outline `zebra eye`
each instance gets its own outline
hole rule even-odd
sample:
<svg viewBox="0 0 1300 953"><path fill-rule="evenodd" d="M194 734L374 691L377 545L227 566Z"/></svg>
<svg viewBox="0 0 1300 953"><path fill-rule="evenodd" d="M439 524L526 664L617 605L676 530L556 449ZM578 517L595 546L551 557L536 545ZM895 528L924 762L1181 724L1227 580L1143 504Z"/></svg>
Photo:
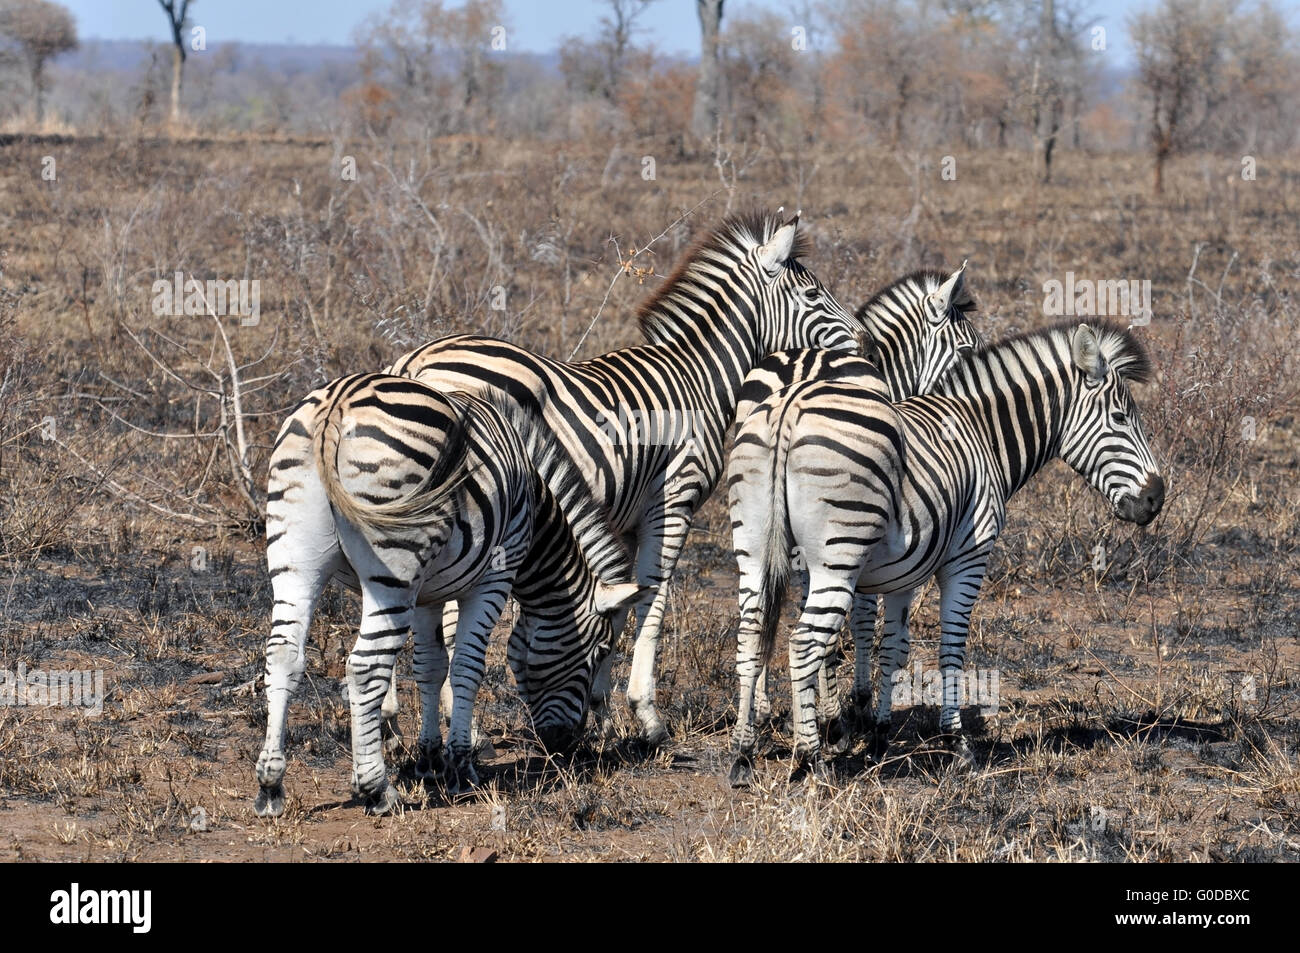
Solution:
<svg viewBox="0 0 1300 953"><path fill-rule="evenodd" d="M804 291L804 297L807 302L814 303L820 299L821 295L820 290L816 288L810 288Z"/></svg>
<svg viewBox="0 0 1300 953"><path fill-rule="evenodd" d="M1124 426L1128 423L1126 414L1117 410L1112 412L1111 417L1112 424L1118 427Z"/></svg>

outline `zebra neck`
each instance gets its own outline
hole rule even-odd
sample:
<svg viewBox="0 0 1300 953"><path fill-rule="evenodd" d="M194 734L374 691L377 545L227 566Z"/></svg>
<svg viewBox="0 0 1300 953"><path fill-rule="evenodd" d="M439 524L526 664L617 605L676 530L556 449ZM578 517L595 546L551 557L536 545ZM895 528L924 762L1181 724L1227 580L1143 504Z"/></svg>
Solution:
<svg viewBox="0 0 1300 953"><path fill-rule="evenodd" d="M1052 459L1059 455L1065 427L1065 410L1071 400L1069 375L1055 368L1030 368L1011 361L1001 362L998 374L991 373L990 362L974 360L961 373L949 378L945 391L966 406L968 420L976 432L986 432L993 457L992 463L999 474L1003 500L1008 500Z"/></svg>
<svg viewBox="0 0 1300 953"><path fill-rule="evenodd" d="M705 405L698 410L706 411L721 430L731 426L744 380L760 359L757 337L752 327L752 317L736 314L720 307L712 314L699 313L691 316L692 320L679 320L675 314L673 320L656 323L652 331L647 328L652 348L664 356L667 363L688 380ZM751 303L743 296L738 296L736 306L752 313Z"/></svg>

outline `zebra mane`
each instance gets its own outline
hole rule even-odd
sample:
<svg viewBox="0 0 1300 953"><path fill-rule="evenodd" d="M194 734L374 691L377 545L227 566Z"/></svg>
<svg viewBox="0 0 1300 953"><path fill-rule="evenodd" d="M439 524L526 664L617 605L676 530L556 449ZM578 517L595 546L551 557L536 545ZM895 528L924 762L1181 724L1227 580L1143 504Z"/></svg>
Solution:
<svg viewBox="0 0 1300 953"><path fill-rule="evenodd" d="M935 269L918 269L897 279L877 290L867 302L858 308L855 316L864 321L872 311L879 307L887 296L894 295L913 287L923 296L937 291L951 275ZM976 301L963 282L959 295L951 304L964 314L978 310Z"/></svg>
<svg viewBox="0 0 1300 953"><path fill-rule="evenodd" d="M1126 380L1133 383L1147 383L1152 379L1153 367L1147 350L1130 329L1108 321L1066 319L1039 329L1017 332L992 343L988 343L970 353L951 370L946 381L953 381L965 376L959 372L972 365L986 363L988 354L1009 350L1021 353L1034 352L1041 354L1048 351L1069 354L1072 337L1081 322L1086 324L1097 334L1103 359L1110 368Z"/></svg>
<svg viewBox="0 0 1300 953"><path fill-rule="evenodd" d="M606 510L592 498L589 486L565 449L545 423L527 413L505 394L493 388L479 398L493 408L520 437L526 453L554 496L569 527L593 574L605 582L627 581L633 577L632 563L620 537L612 530Z"/></svg>
<svg viewBox="0 0 1300 953"><path fill-rule="evenodd" d="M637 320L643 336L652 343L667 343L678 328L681 310L693 311L699 298L711 298L717 276L706 276L711 258L715 264L720 259L737 259L754 248L769 241L780 227L785 224L780 213L755 209L727 217L718 227L694 243L679 261L671 274L637 310ZM811 247L805 231L798 229L788 262L792 262L809 253Z"/></svg>

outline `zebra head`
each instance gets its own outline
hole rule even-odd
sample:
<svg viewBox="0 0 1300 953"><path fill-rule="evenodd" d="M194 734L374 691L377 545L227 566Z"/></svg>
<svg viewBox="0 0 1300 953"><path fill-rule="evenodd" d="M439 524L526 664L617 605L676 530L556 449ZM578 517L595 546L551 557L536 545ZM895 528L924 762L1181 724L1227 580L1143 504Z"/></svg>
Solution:
<svg viewBox="0 0 1300 953"><path fill-rule="evenodd" d="M799 211L790 220L778 226L779 218L763 219L763 241L752 249L750 257L759 282L757 326L759 350L764 354L786 349L811 347L833 350L861 351L864 326L858 318L848 312L813 273L798 261L799 256L807 252L807 237L798 231Z"/></svg>
<svg viewBox="0 0 1300 953"><path fill-rule="evenodd" d="M570 612L558 617L551 615L544 621L526 613L521 615L510 641L520 638L530 647L522 679L518 680L521 695L528 706L534 730L546 751L560 753L570 751L580 739L596 672L614 645L614 619L623 619L628 608L654 591L634 582L612 583L596 579L586 600Z"/></svg>
<svg viewBox="0 0 1300 953"><path fill-rule="evenodd" d="M1159 472L1128 386L1129 382L1143 383L1150 379L1151 365L1144 349L1128 331L1103 326L1098 331L1082 323L1070 336L1070 348L1077 384L1072 405L1068 410L1060 456L1109 500L1118 517L1144 526L1160 513L1164 501L1165 483Z"/></svg>
<svg viewBox="0 0 1300 953"><path fill-rule="evenodd" d="M880 366L894 400L901 400L931 392L964 353L976 348L983 342L966 315L977 307L964 282L965 261L958 270L947 276L938 271L922 270L901 278L880 291L859 309L858 314L873 342L873 353L867 356Z"/></svg>
<svg viewBox="0 0 1300 953"><path fill-rule="evenodd" d="M858 352L858 335L865 329L798 260L808 249L807 237L799 231L799 213L783 222L780 208L776 214L760 212L728 217L718 228L693 246L669 277L639 309L639 324L649 343L695 346L702 340L712 340L733 351L739 346L747 353L735 357L754 362L776 351L811 347Z"/></svg>

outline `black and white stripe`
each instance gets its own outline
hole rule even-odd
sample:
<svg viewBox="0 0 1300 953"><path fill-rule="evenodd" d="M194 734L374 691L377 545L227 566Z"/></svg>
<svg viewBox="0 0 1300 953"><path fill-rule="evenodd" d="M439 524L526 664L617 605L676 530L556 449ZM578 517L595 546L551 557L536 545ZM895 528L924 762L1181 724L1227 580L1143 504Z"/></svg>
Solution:
<svg viewBox="0 0 1300 953"><path fill-rule="evenodd" d="M970 354L943 380L935 393L892 404L880 395L836 380L805 382L763 404L743 423L728 471L732 513L743 529L734 539L741 576L742 616L738 637L739 715L733 739L732 783L747 783L752 773L753 685L760 663L770 652L794 553L807 564L809 593L789 642L797 758L808 763L819 751L815 709L816 674L854 604L855 592L887 594L877 720L888 723L893 674L907 662L907 614L916 589L933 574L940 585L942 729L959 737L961 726L956 697L970 615L993 544L1004 525L1006 500L1051 459L1060 456L1110 501L1118 517L1143 524L1155 519L1165 492L1127 384L1148 379L1150 367L1143 348L1128 330L1060 325L1009 339ZM867 649L858 645L859 666Z"/></svg>
<svg viewBox="0 0 1300 953"><path fill-rule="evenodd" d="M259 815L278 815L283 809L284 739L288 707L305 668L304 647L316 601L331 578L362 592L361 632L346 665L352 719L353 785L371 810L382 813L398 805L383 760L380 713L392 695L395 654L413 634L415 670L423 707L417 772L432 778L443 768L438 691L449 665L441 631L443 602L459 599L461 609L450 676L454 696L446 774L451 789L476 782L471 756L470 719L483 670L487 641L512 590L522 612L507 649L508 660L539 737L549 745L562 744L581 729L595 672L612 649L611 619L641 597L626 551L554 438L510 406L459 393L444 394L410 378L367 373L339 379L309 395L283 424L270 460L267 557L275 599L266 650L267 736L257 766Z"/></svg>
<svg viewBox="0 0 1300 953"><path fill-rule="evenodd" d="M772 214L732 217L695 246L640 311L641 328L649 344L620 349L578 364L554 361L494 338L464 335L438 340L401 358L388 370L447 389L503 392L532 418L546 422L579 468L596 500L609 510L613 526L635 550L637 581L657 588L654 598L636 606L637 633L627 695L646 741L660 742L667 732L655 704L655 657L670 579L683 547L695 512L716 485L723 466L725 437L732 423L741 386L750 370L769 352L796 346L856 351L862 327L797 259L806 250L796 217L784 222ZM610 688L608 664L597 681L596 702L601 705Z"/></svg>
<svg viewBox="0 0 1300 953"><path fill-rule="evenodd" d="M963 354L981 344L981 338L969 319L977 306L965 282L966 263L950 275L934 270L920 270L904 276L877 292L856 313L865 326L869 349L869 365L856 355L808 349L777 352L763 360L748 376L741 391L736 418L743 422L754 409L778 391L788 390L804 380L855 379L864 388L898 401L930 392ZM848 740L840 725L841 710L836 675L841 653L835 652L827 659L819 678L818 718L833 745ZM876 595L863 593L856 597L852 617L857 642L872 640L876 622ZM767 691L767 667L757 677L755 704L758 721L767 720L772 709ZM855 681L855 697L869 690L869 683Z"/></svg>

